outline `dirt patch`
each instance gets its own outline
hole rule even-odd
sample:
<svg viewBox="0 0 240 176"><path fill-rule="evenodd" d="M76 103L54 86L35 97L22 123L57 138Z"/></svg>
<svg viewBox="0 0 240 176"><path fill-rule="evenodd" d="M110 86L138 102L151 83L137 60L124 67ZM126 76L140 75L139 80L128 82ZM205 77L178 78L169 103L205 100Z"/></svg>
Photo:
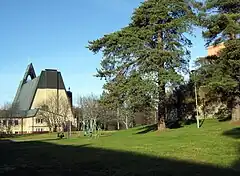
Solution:
<svg viewBox="0 0 240 176"><path fill-rule="evenodd" d="M158 130L156 132L157 135L161 135L163 133L171 131L172 130L168 128L164 128L166 129Z"/></svg>
<svg viewBox="0 0 240 176"><path fill-rule="evenodd" d="M233 121L235 122L230 122L232 125L236 126L240 126L240 121Z"/></svg>

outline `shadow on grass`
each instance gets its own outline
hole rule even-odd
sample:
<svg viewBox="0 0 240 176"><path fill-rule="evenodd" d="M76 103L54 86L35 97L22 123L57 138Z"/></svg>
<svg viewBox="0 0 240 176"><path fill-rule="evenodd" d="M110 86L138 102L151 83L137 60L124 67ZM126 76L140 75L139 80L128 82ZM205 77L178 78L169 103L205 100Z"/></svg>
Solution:
<svg viewBox="0 0 240 176"><path fill-rule="evenodd" d="M0 165L0 174L3 175L47 175L77 175L100 176L108 175L109 176L113 175L117 176L130 175L144 175L148 176L155 175L205 175L216 175L220 176L231 175L240 175L238 171L231 169L215 167L210 165L199 164L171 159L152 157L141 154L119 151L96 148L91 147L87 145L77 146L57 145L55 144L37 141L27 142L10 142L12 141L0 144L0 152L1 156Z"/></svg>
<svg viewBox="0 0 240 176"><path fill-rule="evenodd" d="M240 127L236 127L238 128L234 128L230 130L223 132L223 135L234 138L239 139L240 139Z"/></svg>
<svg viewBox="0 0 240 176"><path fill-rule="evenodd" d="M229 117L219 118L218 117L218 121L221 122L231 121L231 116L227 116Z"/></svg>
<svg viewBox="0 0 240 176"><path fill-rule="evenodd" d="M199 127L202 127L205 121L205 119L201 119L200 122Z"/></svg>
<svg viewBox="0 0 240 176"><path fill-rule="evenodd" d="M236 139L240 139L240 127L236 127L238 128L234 128L223 132L223 135L226 136ZM239 156L238 161L237 159L233 165L233 169L234 168L240 171L240 140L238 143L238 147L237 145L238 149Z"/></svg>
<svg viewBox="0 0 240 176"><path fill-rule="evenodd" d="M34 132L36 133L22 134L0 134L0 138L15 138L28 137L35 136L41 134L49 134L49 132Z"/></svg>
<svg viewBox="0 0 240 176"><path fill-rule="evenodd" d="M138 129L138 132L135 134L144 134L154 131L158 130L157 129L157 124L153 124L153 125L144 126L144 127Z"/></svg>
<svg viewBox="0 0 240 176"><path fill-rule="evenodd" d="M151 125L145 126L137 130L139 131L135 134L144 134L155 131L158 129L157 124L155 124ZM175 129L183 127L180 123L179 121L167 121L166 123L166 127L169 129Z"/></svg>

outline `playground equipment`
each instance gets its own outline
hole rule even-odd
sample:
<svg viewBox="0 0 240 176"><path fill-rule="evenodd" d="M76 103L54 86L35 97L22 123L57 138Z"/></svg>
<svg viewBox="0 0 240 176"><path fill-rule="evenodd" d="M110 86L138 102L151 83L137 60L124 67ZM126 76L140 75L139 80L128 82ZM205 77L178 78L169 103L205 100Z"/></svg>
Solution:
<svg viewBox="0 0 240 176"><path fill-rule="evenodd" d="M61 139L64 137L64 133L63 132L59 132L58 134L57 132L57 137Z"/></svg>
<svg viewBox="0 0 240 176"><path fill-rule="evenodd" d="M99 125L97 124L96 119L86 119L88 120L83 120L83 126L84 136L87 136L93 138L98 138L101 134L101 129Z"/></svg>

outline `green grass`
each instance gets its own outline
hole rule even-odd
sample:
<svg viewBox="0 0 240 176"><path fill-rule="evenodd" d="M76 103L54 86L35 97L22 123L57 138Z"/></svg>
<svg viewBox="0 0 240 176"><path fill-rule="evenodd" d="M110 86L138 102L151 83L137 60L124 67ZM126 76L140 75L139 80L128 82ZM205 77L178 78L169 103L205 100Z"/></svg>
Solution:
<svg viewBox="0 0 240 176"><path fill-rule="evenodd" d="M74 134L71 139L56 140L56 134L47 134L28 136L11 139L19 142L4 142L0 143L0 173L13 175L22 173L26 174L61 175L136 175L216 175L240 175L240 128L232 125L228 122L218 122L214 120L207 120L200 129L196 129L196 124L177 129L167 130L163 132L151 131L147 133L139 134L149 127L140 127L128 130L117 132L104 132L102 136L96 139L85 137L81 134Z"/></svg>

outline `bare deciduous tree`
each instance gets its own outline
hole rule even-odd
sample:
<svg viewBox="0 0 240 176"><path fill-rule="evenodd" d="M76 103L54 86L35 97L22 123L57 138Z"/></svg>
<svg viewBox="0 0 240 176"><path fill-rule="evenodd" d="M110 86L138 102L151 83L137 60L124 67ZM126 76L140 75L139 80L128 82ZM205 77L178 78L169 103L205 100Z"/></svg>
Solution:
<svg viewBox="0 0 240 176"><path fill-rule="evenodd" d="M85 124L90 122L90 125L92 129L96 127L97 127L97 121L102 121L102 117L103 113L104 112L99 103L99 99L96 95L90 94L92 95L84 96L79 96L76 101L77 105L78 108L81 109L81 124L82 122L84 126Z"/></svg>
<svg viewBox="0 0 240 176"><path fill-rule="evenodd" d="M2 113L0 115L3 119L0 125L0 131L2 132L6 130L7 135L8 134L12 133L12 128L14 124L13 118L17 116L18 104L15 103L15 104L9 102L5 102L3 106L2 106L0 110L1 112Z"/></svg>
<svg viewBox="0 0 240 176"><path fill-rule="evenodd" d="M82 109L77 106L73 106L72 110L73 109L74 118L76 119L76 124L77 122L76 126L78 131L81 130L82 126L83 119L82 110Z"/></svg>
<svg viewBox="0 0 240 176"><path fill-rule="evenodd" d="M70 104L68 98L61 95L56 95L58 94L53 93L44 101L42 102L38 105L40 109L39 116L41 118L46 122L49 128L49 131L63 131L65 127L66 127L69 120L71 120L72 114L72 112Z"/></svg>

